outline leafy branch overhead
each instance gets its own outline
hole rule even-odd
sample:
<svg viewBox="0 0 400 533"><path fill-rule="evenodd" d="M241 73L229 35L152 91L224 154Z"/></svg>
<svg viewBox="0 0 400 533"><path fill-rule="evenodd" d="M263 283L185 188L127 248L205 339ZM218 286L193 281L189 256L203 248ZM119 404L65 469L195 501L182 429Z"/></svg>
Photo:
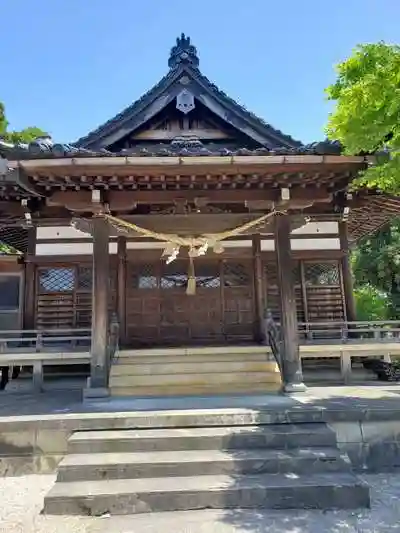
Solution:
<svg viewBox="0 0 400 533"><path fill-rule="evenodd" d="M32 141L41 136L46 135L44 131L39 128L35 127L27 127L20 131L9 131L8 128L9 124L6 118L5 109L4 103L0 102L0 140L12 143L28 143Z"/></svg>
<svg viewBox="0 0 400 533"><path fill-rule="evenodd" d="M340 141L348 154L377 153L377 163L360 176L355 185L377 188L389 193L400 194L400 46L381 43L358 46L349 58L337 66L337 81L327 89L328 98L336 102L336 107L328 120L327 134L330 139Z"/></svg>

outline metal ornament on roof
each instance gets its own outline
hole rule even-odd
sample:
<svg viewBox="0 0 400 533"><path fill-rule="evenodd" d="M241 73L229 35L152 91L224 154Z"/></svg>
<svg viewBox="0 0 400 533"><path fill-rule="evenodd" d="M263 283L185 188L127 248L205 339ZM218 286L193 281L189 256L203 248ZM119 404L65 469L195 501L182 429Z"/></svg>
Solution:
<svg viewBox="0 0 400 533"><path fill-rule="evenodd" d="M177 95L176 100L176 108L180 111L185 114L187 114L195 108L195 103L194 96L191 92L186 89L184 89Z"/></svg>

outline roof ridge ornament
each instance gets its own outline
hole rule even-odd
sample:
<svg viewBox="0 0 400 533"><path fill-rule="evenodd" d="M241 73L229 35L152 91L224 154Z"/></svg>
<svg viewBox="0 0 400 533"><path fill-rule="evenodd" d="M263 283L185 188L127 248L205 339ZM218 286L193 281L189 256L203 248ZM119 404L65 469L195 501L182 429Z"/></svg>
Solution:
<svg viewBox="0 0 400 533"><path fill-rule="evenodd" d="M196 47L192 44L190 38L183 33L176 40L176 45L171 48L170 56L168 62L168 66L172 69L176 67L181 64L188 64L195 68L199 68L199 60Z"/></svg>

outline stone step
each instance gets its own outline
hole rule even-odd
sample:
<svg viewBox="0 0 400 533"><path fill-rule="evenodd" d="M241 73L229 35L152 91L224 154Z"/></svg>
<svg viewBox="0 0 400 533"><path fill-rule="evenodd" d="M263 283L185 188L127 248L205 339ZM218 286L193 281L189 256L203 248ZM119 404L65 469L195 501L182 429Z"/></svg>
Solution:
<svg viewBox="0 0 400 533"><path fill-rule="evenodd" d="M161 360L158 364L130 361L129 363L125 360L113 363L110 374L111 378L130 375L143 376L153 375L184 374L194 375L199 374L218 373L232 373L236 374L241 373L266 373L279 374L279 370L276 363L266 361L248 360L239 359L235 361L193 361L188 358L184 362L176 361L166 362Z"/></svg>
<svg viewBox="0 0 400 533"><path fill-rule="evenodd" d="M343 472L350 471L350 463L341 456L337 448L306 448L291 450L261 449L224 451L218 450L200 450L126 453L105 453L75 454L69 455L63 459L59 466L57 481L64 482L85 481L111 479L129 479L152 477L177 477L208 475L253 474L261 474L266 473L273 474L284 473L301 474L327 472Z"/></svg>
<svg viewBox="0 0 400 533"><path fill-rule="evenodd" d="M126 398L133 397L153 397L151 398L164 397L193 396L212 396L235 395L245 395L258 393L267 394L276 394L280 392L282 387L280 383L262 382L258 383L250 383L246 384L236 383L232 383L218 386L217 384L196 386L191 384L185 385L179 385L155 386L151 387L147 386L132 386L123 387L115 386L110 386L110 394L114 397L122 397Z"/></svg>
<svg viewBox="0 0 400 533"><path fill-rule="evenodd" d="M210 476L126 479L56 483L45 498L44 509L45 514L62 515L79 515L100 516L108 513L114 515L167 511L213 508L219 509L234 508L305 509L350 509L369 507L369 488L350 473L329 473L303 476L276 474L226 476L226 475Z"/></svg>
<svg viewBox="0 0 400 533"><path fill-rule="evenodd" d="M280 372L242 372L220 373L180 373L165 374L139 375L128 375L110 376L110 387L133 387L137 386L146 387L155 387L162 386L167 387L179 384L179 386L188 385L195 387L218 385L242 384L265 383L281 383Z"/></svg>
<svg viewBox="0 0 400 533"><path fill-rule="evenodd" d="M269 448L290 449L308 447L336 447L336 434L323 423L304 423L302 424L272 424L264 426L206 427L175 428L101 431L86 431L74 433L68 440L68 450L70 454L140 452L194 450L227 450Z"/></svg>

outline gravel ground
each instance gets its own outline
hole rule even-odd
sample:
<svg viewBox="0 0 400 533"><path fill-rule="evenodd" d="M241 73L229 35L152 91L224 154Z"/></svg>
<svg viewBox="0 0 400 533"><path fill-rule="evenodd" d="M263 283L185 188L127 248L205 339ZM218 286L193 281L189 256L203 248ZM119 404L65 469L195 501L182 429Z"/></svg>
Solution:
<svg viewBox="0 0 400 533"><path fill-rule="evenodd" d="M173 533L365 533L400 533L400 474L362 475L372 488L373 506L371 510L327 512L323 513L314 511L272 512L244 511L239 510L227 511L202 511L179 513L168 513L127 517L96 518L68 517L52 517L40 515L44 496L54 482L54 476L37 475L0 479L0 533L159 533L164 530Z"/></svg>

